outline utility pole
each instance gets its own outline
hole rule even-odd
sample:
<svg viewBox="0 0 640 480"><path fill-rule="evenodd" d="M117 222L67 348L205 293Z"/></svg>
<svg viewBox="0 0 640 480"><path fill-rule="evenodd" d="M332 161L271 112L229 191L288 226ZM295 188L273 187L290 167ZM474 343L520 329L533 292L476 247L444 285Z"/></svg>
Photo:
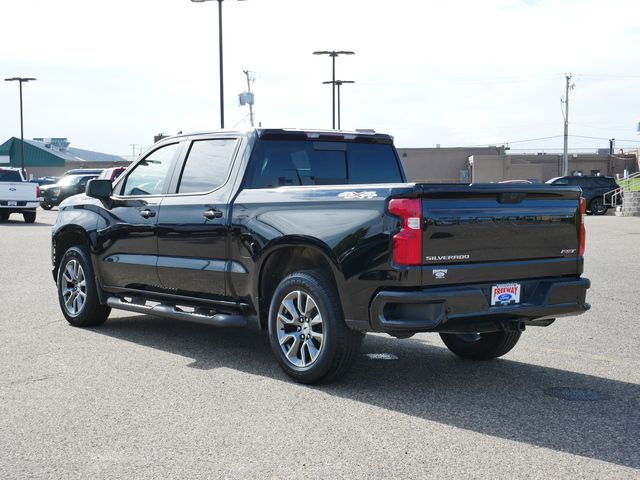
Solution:
<svg viewBox="0 0 640 480"><path fill-rule="evenodd" d="M250 103L249 101L250 119L250 123L251 127L254 127L253 104L253 94L251 90L251 82L255 81L255 78L250 71L246 70L242 71L246 75L248 91L249 95Z"/></svg>
<svg viewBox="0 0 640 480"><path fill-rule="evenodd" d="M132 160L135 159L135 147L139 144L130 144L128 145L132 147Z"/></svg>
<svg viewBox="0 0 640 480"><path fill-rule="evenodd" d="M568 136L569 102L569 91L575 89L575 84L569 84L572 77L572 74L565 74L566 84L566 91L564 100L561 100L561 103L564 103L565 107L563 111L564 121L564 142L563 155L562 172L562 176L568 175Z"/></svg>
<svg viewBox="0 0 640 480"><path fill-rule="evenodd" d="M341 100L340 89L341 85L346 84L352 84L356 82L348 80L336 80L334 81L326 81L322 84L332 84L337 87L337 126L339 131L341 128Z"/></svg>
<svg viewBox="0 0 640 480"><path fill-rule="evenodd" d="M332 129L336 129L336 95L335 62L336 57L340 55L353 55L356 53L352 51L314 51L313 54L316 55L329 55L332 59Z"/></svg>
<svg viewBox="0 0 640 480"><path fill-rule="evenodd" d="M222 4L223 0L216 0L218 3L218 22L219 44L219 85L220 107L220 119L221 129L224 129L224 86L223 63L223 45L222 22ZM202 3L209 0L190 0L195 3ZM241 2L245 0L237 0Z"/></svg>
<svg viewBox="0 0 640 480"><path fill-rule="evenodd" d="M25 164L24 149L24 139L23 116L23 111L22 88L22 84L31 81L38 80L35 78L14 77L12 78L5 78L5 81L19 81L20 112L20 119L21 141L21 170L24 177L26 178Z"/></svg>

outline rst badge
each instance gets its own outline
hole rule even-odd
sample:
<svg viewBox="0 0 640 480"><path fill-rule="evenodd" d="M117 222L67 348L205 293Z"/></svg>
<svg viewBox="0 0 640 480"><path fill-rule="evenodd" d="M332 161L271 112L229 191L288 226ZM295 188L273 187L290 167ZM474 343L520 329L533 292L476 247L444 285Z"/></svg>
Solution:
<svg viewBox="0 0 640 480"><path fill-rule="evenodd" d="M517 283L513 283L509 284L501 284L492 286L491 293L491 305L505 305L516 304L520 302L521 285Z"/></svg>

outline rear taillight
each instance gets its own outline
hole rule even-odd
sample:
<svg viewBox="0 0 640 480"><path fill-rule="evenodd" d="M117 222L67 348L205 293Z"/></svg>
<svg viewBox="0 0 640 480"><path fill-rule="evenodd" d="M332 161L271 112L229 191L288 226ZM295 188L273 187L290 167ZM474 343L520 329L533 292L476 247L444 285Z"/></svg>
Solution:
<svg viewBox="0 0 640 480"><path fill-rule="evenodd" d="M584 216L586 212L586 201L584 197L580 197L579 208L579 234L578 255L580 256L584 255L585 250L586 236L586 232L584 222Z"/></svg>
<svg viewBox="0 0 640 480"><path fill-rule="evenodd" d="M39 186L36 186L36 196L38 199L41 198L41 191Z"/></svg>
<svg viewBox="0 0 640 480"><path fill-rule="evenodd" d="M402 229L393 237L392 248L392 258L394 263L400 265L420 265L422 262L422 226L421 199L392 199L389 203L389 212L401 218L402 222Z"/></svg>

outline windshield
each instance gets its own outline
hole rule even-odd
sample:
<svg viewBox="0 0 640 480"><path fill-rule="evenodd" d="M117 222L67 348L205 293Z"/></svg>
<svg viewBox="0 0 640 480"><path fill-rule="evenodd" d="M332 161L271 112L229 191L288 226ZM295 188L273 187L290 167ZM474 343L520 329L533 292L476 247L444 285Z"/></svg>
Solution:
<svg viewBox="0 0 640 480"><path fill-rule="evenodd" d="M65 186L77 184L82 177L83 176L77 175L79 176L66 176L61 179L58 183L58 185Z"/></svg>

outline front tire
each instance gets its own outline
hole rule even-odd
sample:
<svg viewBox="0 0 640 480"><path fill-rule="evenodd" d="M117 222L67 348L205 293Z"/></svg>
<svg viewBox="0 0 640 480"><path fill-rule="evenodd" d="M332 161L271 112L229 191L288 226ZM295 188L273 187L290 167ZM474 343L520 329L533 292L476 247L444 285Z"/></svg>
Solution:
<svg viewBox="0 0 640 480"><path fill-rule="evenodd" d="M51 210L53 207L53 205L42 202L41 201L40 206L45 210Z"/></svg>
<svg viewBox="0 0 640 480"><path fill-rule="evenodd" d="M440 333L441 338L449 350L453 353L463 358L475 360L488 360L503 356L515 347L521 335L521 331L501 331L497 332L468 334L460 334Z"/></svg>
<svg viewBox="0 0 640 480"><path fill-rule="evenodd" d="M330 277L317 269L292 273L282 280L276 289L272 298L269 313L269 335L272 349L283 371L295 381L307 384L333 381L344 375L356 360L364 335L347 327L345 323L337 291Z"/></svg>
<svg viewBox="0 0 640 480"><path fill-rule="evenodd" d="M100 325L105 322L110 312L110 307L100 304L92 266L87 249L81 246L75 246L66 251L60 263L57 278L58 299L62 311L65 317L70 324L77 327L88 327Z"/></svg>

